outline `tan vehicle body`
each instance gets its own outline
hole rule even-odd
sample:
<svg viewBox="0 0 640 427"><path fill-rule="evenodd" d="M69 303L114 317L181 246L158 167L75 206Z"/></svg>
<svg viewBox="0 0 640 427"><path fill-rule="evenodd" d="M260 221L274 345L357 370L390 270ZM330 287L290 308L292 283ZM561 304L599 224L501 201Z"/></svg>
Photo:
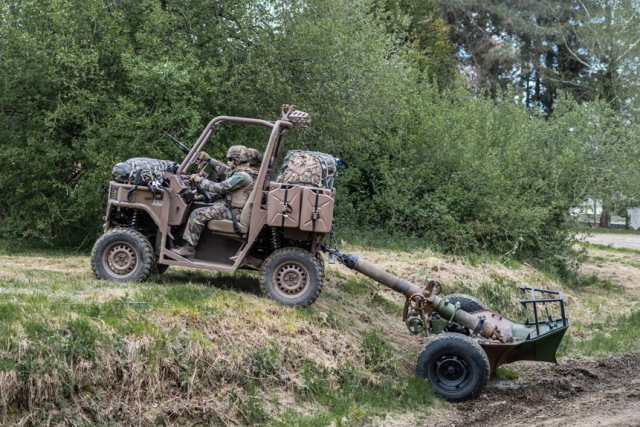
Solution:
<svg viewBox="0 0 640 427"><path fill-rule="evenodd" d="M240 269L260 269L274 251L290 248L309 253L323 273L324 265L319 251L325 235L332 231L335 189L319 188L295 184L278 183L274 181L283 138L285 131L299 128L311 120L308 114L294 110L293 106L284 105L281 119L274 122L249 118L221 116L214 118L206 127L175 173L165 173L164 177L169 183L168 187L154 193L147 187L111 181L105 223L105 235L122 227L117 218L121 212L135 210L146 213L147 229L155 226L154 232L148 234L140 228L130 227L142 231L153 248L155 268L162 270L162 266L180 266L230 272ZM170 251L180 239L189 216L194 209L210 205L202 202L187 203L179 194L191 190L184 176L192 164L199 164L200 171L204 170L205 163L199 163L198 153L203 151L213 132L224 122L268 127L271 132L252 191L237 220L242 235L235 233L232 220L212 220L207 223L197 247L195 257L187 259ZM274 274L281 276L283 294L287 300L286 279L290 282L312 280L294 260ZM102 261L102 268L117 270L119 259L125 265L127 252L117 252L118 246L114 246L95 256L96 265ZM140 262L134 257L139 256L134 247L129 251L132 262ZM126 274L116 274L114 280L127 279ZM262 235L262 244L258 249L255 244ZM263 243L268 239L274 244L269 248ZM294 277L297 269L299 277ZM290 305L309 305L296 303Z"/></svg>

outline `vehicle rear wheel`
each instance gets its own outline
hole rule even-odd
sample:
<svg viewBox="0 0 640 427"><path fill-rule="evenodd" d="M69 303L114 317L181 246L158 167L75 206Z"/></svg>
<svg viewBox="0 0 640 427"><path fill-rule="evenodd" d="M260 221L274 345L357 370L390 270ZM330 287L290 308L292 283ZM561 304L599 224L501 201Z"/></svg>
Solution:
<svg viewBox="0 0 640 427"><path fill-rule="evenodd" d="M127 228L119 227L109 231L101 236L94 245L91 255L91 268L98 279L123 282L136 281L145 281L156 269L156 259L151 245L147 238L140 232Z"/></svg>
<svg viewBox="0 0 640 427"><path fill-rule="evenodd" d="M480 392L489 376L490 368L488 357L480 345L470 337L455 333L443 333L430 339L425 348L418 357L416 368L416 373L429 381L436 392L448 400L454 402L466 400L475 396Z"/></svg>
<svg viewBox="0 0 640 427"><path fill-rule="evenodd" d="M274 252L266 259L261 268L260 285L262 292L271 299L288 306L297 307L305 307L313 303L321 293L324 277L324 267L310 252L300 248L283 248Z"/></svg>
<svg viewBox="0 0 640 427"><path fill-rule="evenodd" d="M469 295L465 294L452 294L445 297L447 299L453 304L460 302L460 309L467 312L471 312L483 310L487 309L485 305L479 300Z"/></svg>

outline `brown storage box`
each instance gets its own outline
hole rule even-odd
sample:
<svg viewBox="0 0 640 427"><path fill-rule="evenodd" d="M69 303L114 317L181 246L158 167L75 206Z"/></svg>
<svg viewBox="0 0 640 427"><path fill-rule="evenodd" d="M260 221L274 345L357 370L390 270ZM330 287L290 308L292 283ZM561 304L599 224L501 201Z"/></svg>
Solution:
<svg viewBox="0 0 640 427"><path fill-rule="evenodd" d="M267 225L274 227L299 227L301 193L302 187L298 185L286 184L272 184L268 195L267 204Z"/></svg>
<svg viewBox="0 0 640 427"><path fill-rule="evenodd" d="M327 233L331 231L332 227L335 190L322 189L309 187L304 187L302 191L302 204L300 212L300 229L304 231L310 231L320 233Z"/></svg>

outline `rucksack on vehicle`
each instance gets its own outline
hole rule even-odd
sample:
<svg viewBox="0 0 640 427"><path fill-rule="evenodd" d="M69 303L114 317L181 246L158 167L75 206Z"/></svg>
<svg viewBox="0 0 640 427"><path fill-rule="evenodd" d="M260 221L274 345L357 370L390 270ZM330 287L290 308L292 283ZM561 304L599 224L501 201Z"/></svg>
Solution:
<svg viewBox="0 0 640 427"><path fill-rule="evenodd" d="M322 188L332 189L337 172L336 159L331 155L318 152L296 150L288 152L284 159L282 168L280 170L277 177L277 182L282 183L297 184Z"/></svg>
<svg viewBox="0 0 640 427"><path fill-rule="evenodd" d="M175 162L167 160L162 160L147 158L132 158L115 165L112 171L113 180L117 182L135 184L145 185L155 181L161 181L165 172L175 173L179 165Z"/></svg>

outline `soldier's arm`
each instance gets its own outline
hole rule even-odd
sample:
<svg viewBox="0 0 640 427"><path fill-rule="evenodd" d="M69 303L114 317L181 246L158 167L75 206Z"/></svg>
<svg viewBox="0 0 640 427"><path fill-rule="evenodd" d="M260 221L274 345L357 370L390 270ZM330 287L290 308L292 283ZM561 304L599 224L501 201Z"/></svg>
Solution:
<svg viewBox="0 0 640 427"><path fill-rule="evenodd" d="M201 186L205 191L219 194L223 195L245 187L251 183L251 178L249 175L242 173L236 173L231 176L225 180L219 183L211 181L204 179L202 181Z"/></svg>
<svg viewBox="0 0 640 427"><path fill-rule="evenodd" d="M209 158L208 161L212 168L218 175L219 176L226 176L230 174L231 172L229 167L225 164L213 158Z"/></svg>

